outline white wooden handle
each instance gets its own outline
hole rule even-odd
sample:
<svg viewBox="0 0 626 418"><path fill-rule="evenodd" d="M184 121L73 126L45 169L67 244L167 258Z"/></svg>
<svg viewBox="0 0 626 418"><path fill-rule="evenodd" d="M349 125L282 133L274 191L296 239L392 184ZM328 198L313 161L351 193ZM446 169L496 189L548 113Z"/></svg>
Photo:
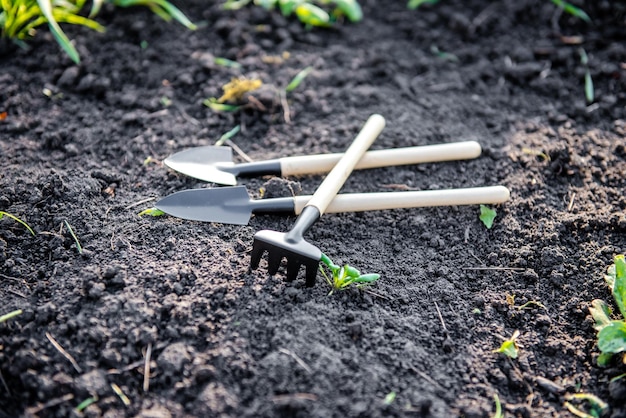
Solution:
<svg viewBox="0 0 626 418"><path fill-rule="evenodd" d="M481 153L481 145L475 141L460 142L421 146L369 151L360 159L354 169L366 169L383 167L435 162L452 161L477 158ZM343 154L335 153L329 154L287 157L280 158L281 173L285 176L310 174L327 172L331 170Z"/></svg>
<svg viewBox="0 0 626 418"><path fill-rule="evenodd" d="M361 130L350 146L326 177L306 206L315 206L321 215L325 212L327 207L336 195L358 162L362 157L370 146L379 135L385 125L385 120L381 115L375 114L370 116Z"/></svg>
<svg viewBox="0 0 626 418"><path fill-rule="evenodd" d="M326 209L326 213L337 213L407 208L485 204L496 204L506 202L510 196L509 190L503 186L484 187L438 190L378 193L358 193L337 195ZM312 196L295 196L295 213L299 214Z"/></svg>

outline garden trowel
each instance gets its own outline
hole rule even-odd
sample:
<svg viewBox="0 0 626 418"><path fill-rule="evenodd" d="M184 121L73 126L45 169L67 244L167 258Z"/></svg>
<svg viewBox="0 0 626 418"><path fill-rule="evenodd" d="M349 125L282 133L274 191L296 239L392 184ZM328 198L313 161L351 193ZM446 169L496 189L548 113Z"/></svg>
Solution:
<svg viewBox="0 0 626 418"><path fill-rule="evenodd" d="M203 146L188 149L174 154L164 160L164 164L170 168L191 177L205 181L225 185L236 185L238 176L248 177L266 175L291 176L329 172L342 157L342 153L286 157L264 161L235 164L233 160L232 149L224 146ZM363 169L434 162L453 161L477 158L481 153L481 145L474 141L452 143L368 151L359 161L354 169Z"/></svg>

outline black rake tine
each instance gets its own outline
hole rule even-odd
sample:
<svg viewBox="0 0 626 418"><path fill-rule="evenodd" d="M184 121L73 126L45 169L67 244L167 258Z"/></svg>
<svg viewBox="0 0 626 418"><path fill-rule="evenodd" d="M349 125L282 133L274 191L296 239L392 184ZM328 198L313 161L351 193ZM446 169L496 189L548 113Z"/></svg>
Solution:
<svg viewBox="0 0 626 418"><path fill-rule="evenodd" d="M319 267L319 262L310 262L306 263L306 277L305 286L308 287L312 287L315 285L317 274Z"/></svg>
<svg viewBox="0 0 626 418"><path fill-rule="evenodd" d="M268 271L270 275L275 275L278 271L280 267L282 259L284 255L279 251L275 249L269 249L268 252Z"/></svg>
<svg viewBox="0 0 626 418"><path fill-rule="evenodd" d="M301 264L299 260L291 257L288 258L287 273L286 280L288 281L292 281L296 279L298 275L298 274Z"/></svg>
<svg viewBox="0 0 626 418"><path fill-rule="evenodd" d="M264 249L261 244L257 241L253 241L253 246L250 257L251 257L250 264L250 270L254 270L254 269L258 268L261 259L264 251Z"/></svg>

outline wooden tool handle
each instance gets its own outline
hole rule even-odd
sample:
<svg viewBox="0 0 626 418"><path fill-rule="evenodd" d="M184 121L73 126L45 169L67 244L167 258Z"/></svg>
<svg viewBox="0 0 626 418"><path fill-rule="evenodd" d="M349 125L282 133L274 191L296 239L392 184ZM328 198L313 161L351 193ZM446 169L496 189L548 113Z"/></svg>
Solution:
<svg viewBox="0 0 626 418"><path fill-rule="evenodd" d="M364 169L434 162L452 161L477 158L481 153L481 145L475 141L460 142L422 146L369 151L360 159L354 169ZM335 153L318 155L285 157L279 159L282 175L300 175L329 172L344 154Z"/></svg>
<svg viewBox="0 0 626 418"><path fill-rule="evenodd" d="M336 213L408 208L463 205L488 204L496 204L506 202L510 196L509 190L503 186L484 187L438 190L379 193L358 193L337 195L326 209L326 213ZM296 196L295 201L295 213L299 214L309 201L310 196Z"/></svg>
<svg viewBox="0 0 626 418"><path fill-rule="evenodd" d="M321 215L325 212L327 207L336 195L358 162L362 157L370 146L379 135L385 125L385 120L381 115L375 114L370 116L361 130L350 146L326 177L306 206L312 206L316 207Z"/></svg>

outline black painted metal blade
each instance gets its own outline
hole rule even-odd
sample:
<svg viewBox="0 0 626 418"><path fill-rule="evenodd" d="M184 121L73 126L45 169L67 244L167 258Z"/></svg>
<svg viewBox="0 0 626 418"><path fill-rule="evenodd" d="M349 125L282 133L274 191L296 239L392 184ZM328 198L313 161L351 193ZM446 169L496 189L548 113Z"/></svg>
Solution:
<svg viewBox="0 0 626 418"><path fill-rule="evenodd" d="M275 213L280 212L294 214L294 198L283 198L251 200L245 186L236 186L234 187L224 187L183 190L167 196L156 203L155 207L172 216L197 221L244 225L248 223L253 212L271 212Z"/></svg>

